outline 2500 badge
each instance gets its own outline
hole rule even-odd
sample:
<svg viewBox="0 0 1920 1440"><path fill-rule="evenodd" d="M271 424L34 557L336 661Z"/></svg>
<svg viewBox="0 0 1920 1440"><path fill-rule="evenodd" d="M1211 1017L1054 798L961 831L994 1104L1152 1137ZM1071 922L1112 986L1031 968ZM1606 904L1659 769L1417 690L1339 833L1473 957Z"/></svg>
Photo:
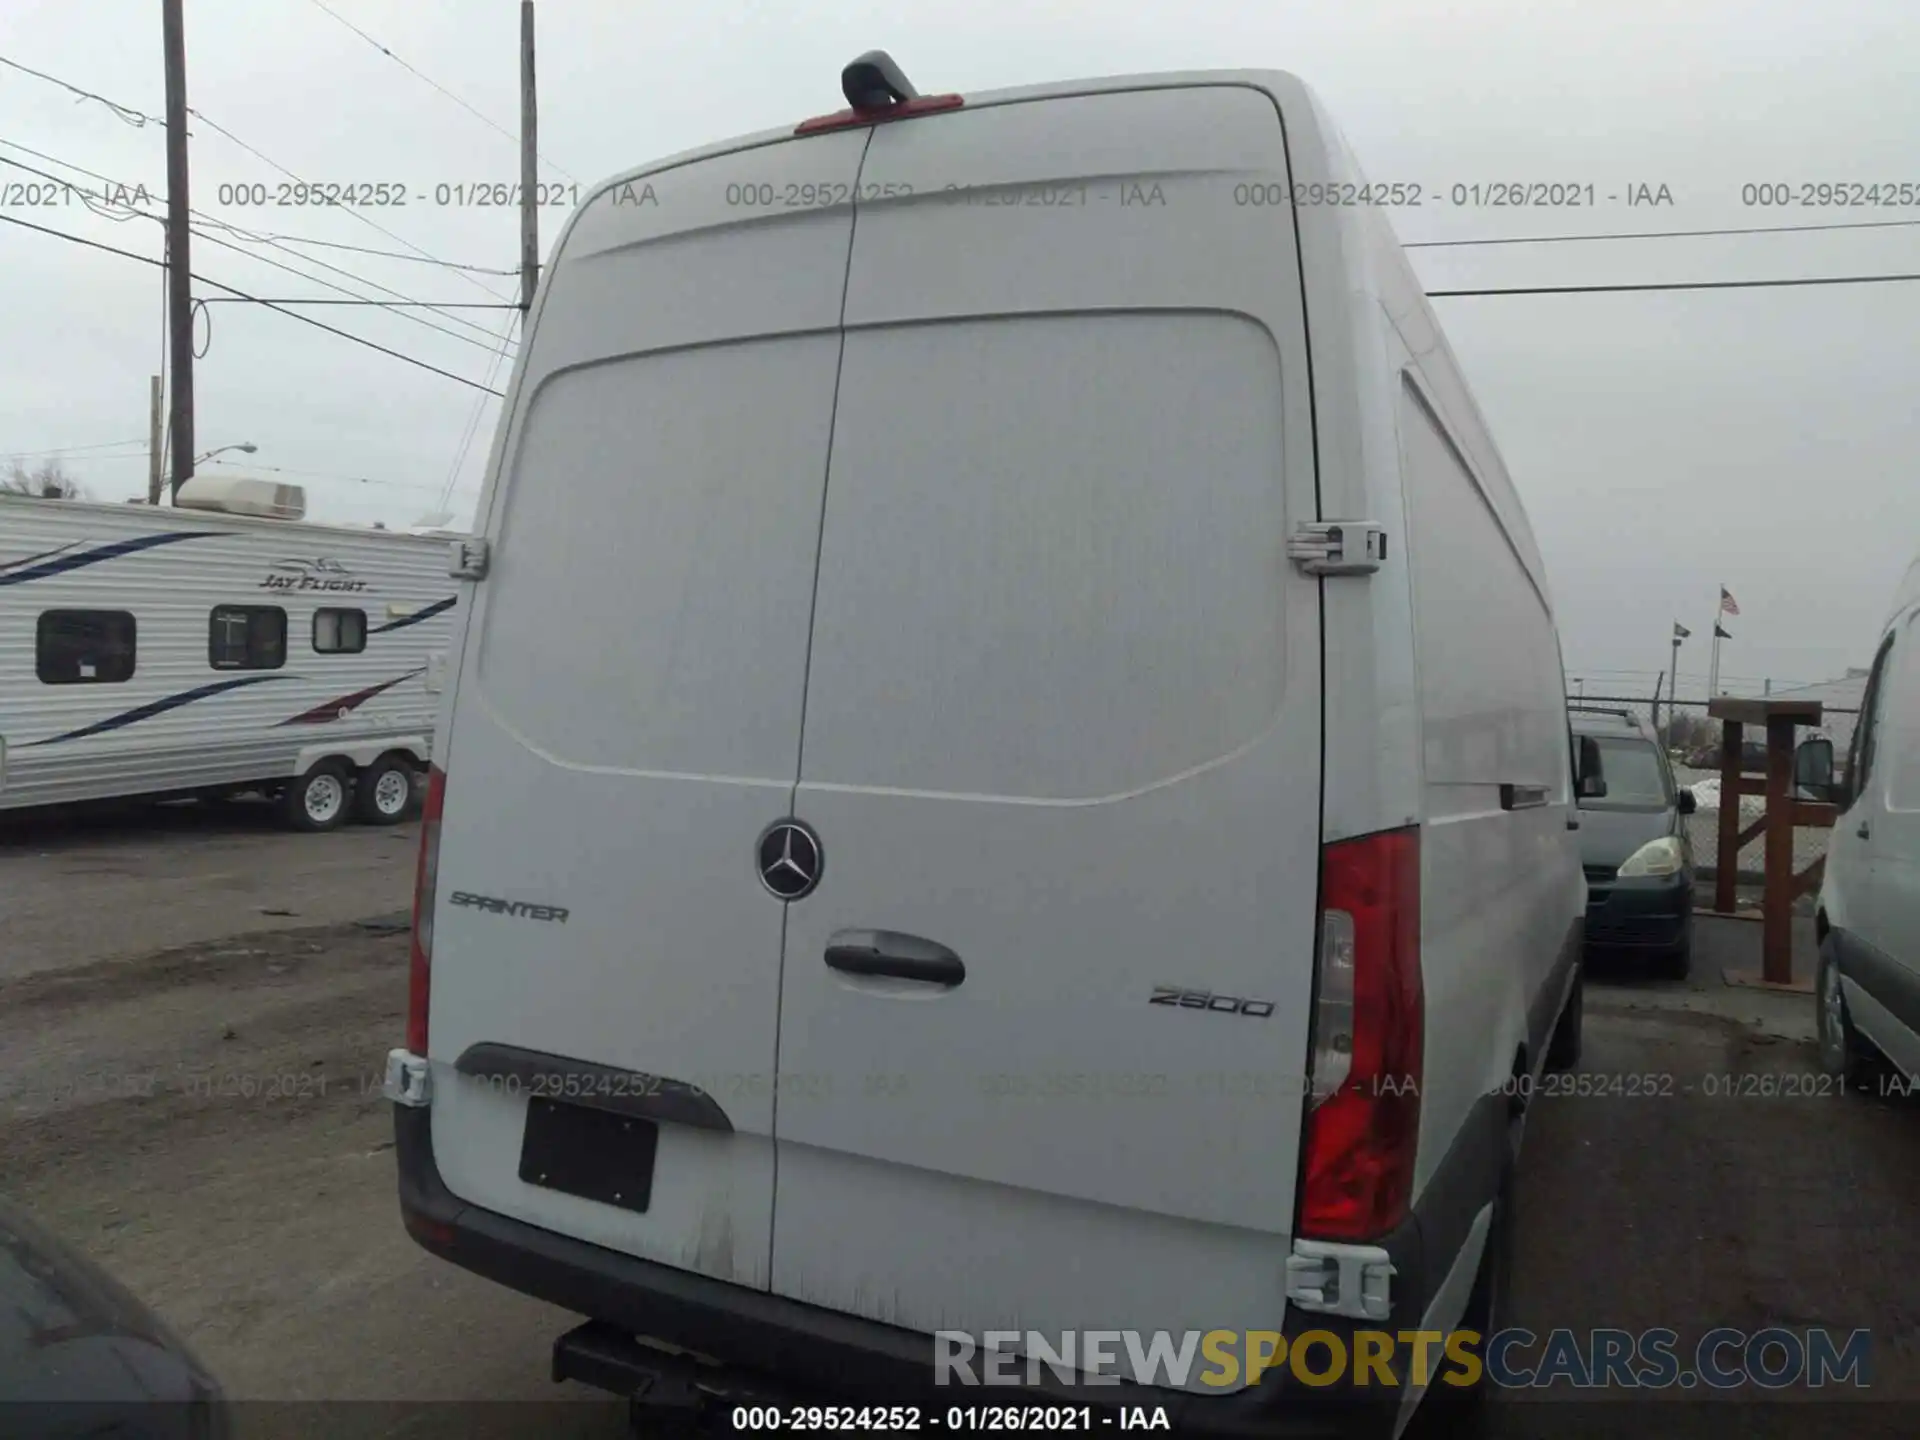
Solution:
<svg viewBox="0 0 1920 1440"><path fill-rule="evenodd" d="M1149 1003L1208 1011L1214 1013L1243 1015L1255 1018L1268 1018L1274 1013L1275 1005L1271 1000L1251 999L1215 994L1209 991L1156 985Z"/></svg>

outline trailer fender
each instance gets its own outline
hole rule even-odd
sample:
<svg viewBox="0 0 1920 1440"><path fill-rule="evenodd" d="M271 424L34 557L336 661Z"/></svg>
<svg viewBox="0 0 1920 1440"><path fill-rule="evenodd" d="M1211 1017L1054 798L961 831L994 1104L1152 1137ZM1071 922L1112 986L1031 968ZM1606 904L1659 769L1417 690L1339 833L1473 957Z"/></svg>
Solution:
<svg viewBox="0 0 1920 1440"><path fill-rule="evenodd" d="M303 776L312 765L323 759L336 758L345 760L357 770L364 769L383 755L397 753L411 756L417 765L424 767L430 754L430 737L424 734L343 738L328 743L317 743L302 748L297 754L293 774Z"/></svg>

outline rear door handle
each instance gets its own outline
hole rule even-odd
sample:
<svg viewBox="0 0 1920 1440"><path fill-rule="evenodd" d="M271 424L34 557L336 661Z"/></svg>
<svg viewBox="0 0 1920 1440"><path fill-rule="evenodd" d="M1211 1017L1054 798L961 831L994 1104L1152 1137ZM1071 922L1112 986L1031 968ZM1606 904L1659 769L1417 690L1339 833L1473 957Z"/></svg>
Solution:
<svg viewBox="0 0 1920 1440"><path fill-rule="evenodd" d="M845 930L831 935L825 953L826 964L835 970L854 975L891 977L923 982L950 988L962 984L966 973L964 964L955 952L931 940L898 932L875 930Z"/></svg>
<svg viewBox="0 0 1920 1440"><path fill-rule="evenodd" d="M1856 833L1859 838L1865 839L1870 838L1870 822L1863 820L1857 827Z"/></svg>

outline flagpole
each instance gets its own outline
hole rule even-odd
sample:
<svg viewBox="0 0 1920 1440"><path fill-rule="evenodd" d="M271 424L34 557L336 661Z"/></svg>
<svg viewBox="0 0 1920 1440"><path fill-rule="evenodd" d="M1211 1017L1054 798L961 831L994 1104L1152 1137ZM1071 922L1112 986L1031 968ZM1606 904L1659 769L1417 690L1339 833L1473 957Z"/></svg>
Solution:
<svg viewBox="0 0 1920 1440"><path fill-rule="evenodd" d="M1677 672L1679 651L1682 641L1680 636L1676 634L1672 640L1671 669L1668 690L1669 724L1669 733L1678 714L1677 707Z"/></svg>
<svg viewBox="0 0 1920 1440"><path fill-rule="evenodd" d="M1719 694L1718 682L1720 643L1720 603L1717 597L1713 620L1708 697L1710 701ZM1720 590L1724 594L1724 585Z"/></svg>

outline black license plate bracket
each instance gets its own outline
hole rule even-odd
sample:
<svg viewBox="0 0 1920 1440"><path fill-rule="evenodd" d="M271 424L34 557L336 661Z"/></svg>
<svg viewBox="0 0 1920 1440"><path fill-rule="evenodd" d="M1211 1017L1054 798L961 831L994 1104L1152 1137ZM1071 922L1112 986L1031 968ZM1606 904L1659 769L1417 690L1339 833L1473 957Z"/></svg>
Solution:
<svg viewBox="0 0 1920 1440"><path fill-rule="evenodd" d="M525 1183L641 1213L649 1208L658 1140L658 1124L646 1119L538 1096L529 1098L518 1174Z"/></svg>

